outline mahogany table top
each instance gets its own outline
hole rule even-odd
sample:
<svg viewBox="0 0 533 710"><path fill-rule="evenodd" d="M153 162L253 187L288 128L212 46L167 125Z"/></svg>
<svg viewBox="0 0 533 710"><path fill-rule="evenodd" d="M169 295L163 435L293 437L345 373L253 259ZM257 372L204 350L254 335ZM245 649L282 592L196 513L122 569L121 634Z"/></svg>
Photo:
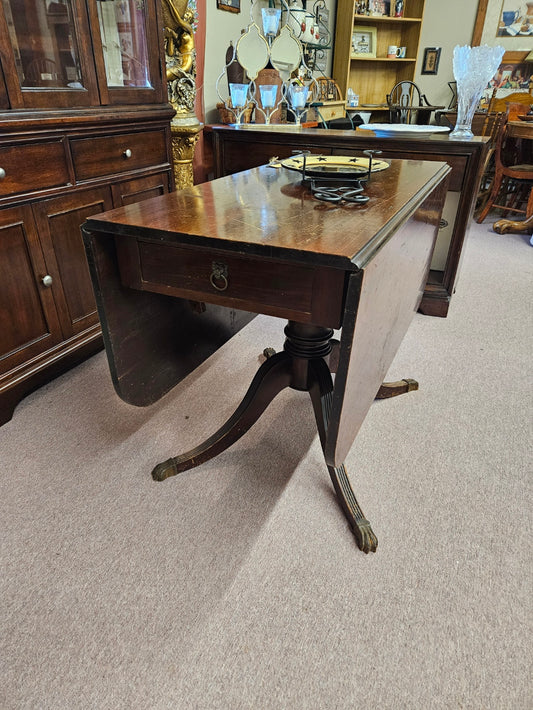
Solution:
<svg viewBox="0 0 533 710"><path fill-rule="evenodd" d="M182 244L205 246L254 255L280 258L353 270L361 267L371 251L375 251L383 240L400 225L410 211L414 200L421 201L421 192L428 194L448 170L446 163L392 160L389 169L373 174L365 193L371 198L366 205L333 205L315 200L301 183L301 175L297 172L264 166L117 209L89 218L88 224L92 230L108 231L120 235L169 240L177 239Z"/></svg>

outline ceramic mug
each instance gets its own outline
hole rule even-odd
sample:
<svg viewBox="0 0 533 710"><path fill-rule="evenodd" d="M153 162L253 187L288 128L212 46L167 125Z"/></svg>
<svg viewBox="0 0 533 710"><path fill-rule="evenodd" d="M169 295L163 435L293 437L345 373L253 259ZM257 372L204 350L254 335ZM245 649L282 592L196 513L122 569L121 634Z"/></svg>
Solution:
<svg viewBox="0 0 533 710"><path fill-rule="evenodd" d="M405 58L406 56L406 48L405 46L403 47L397 47L396 56L398 58Z"/></svg>
<svg viewBox="0 0 533 710"><path fill-rule="evenodd" d="M387 57L390 58L396 58L397 56L398 47L394 45L392 45L388 47L387 53Z"/></svg>

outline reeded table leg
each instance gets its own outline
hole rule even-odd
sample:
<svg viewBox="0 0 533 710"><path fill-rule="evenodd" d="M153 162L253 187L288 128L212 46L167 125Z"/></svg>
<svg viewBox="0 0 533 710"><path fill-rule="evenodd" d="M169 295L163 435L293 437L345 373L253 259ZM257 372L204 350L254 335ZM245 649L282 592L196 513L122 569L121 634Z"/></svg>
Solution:
<svg viewBox="0 0 533 710"><path fill-rule="evenodd" d="M258 419L278 393L290 384L291 374L291 358L286 353L282 352L267 359L261 366L255 376L243 400L234 413L217 432L195 448L179 456L171 458L157 465L151 473L154 480L160 481L187 470L207 461L222 452L234 443L248 431Z"/></svg>
<svg viewBox="0 0 533 710"><path fill-rule="evenodd" d="M337 467L327 466L331 479L342 509L349 523L359 548L365 553L376 552L378 541L356 498L347 475L344 463ZM311 360L310 364L310 394L314 409L318 430L323 448L329 423L332 403L333 385L330 371L323 360Z"/></svg>

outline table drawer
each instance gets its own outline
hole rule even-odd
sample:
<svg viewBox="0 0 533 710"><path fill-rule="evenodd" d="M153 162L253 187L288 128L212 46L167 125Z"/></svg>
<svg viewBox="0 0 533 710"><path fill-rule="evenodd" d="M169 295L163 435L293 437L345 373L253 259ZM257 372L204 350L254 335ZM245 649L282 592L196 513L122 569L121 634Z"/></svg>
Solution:
<svg viewBox="0 0 533 710"><path fill-rule="evenodd" d="M15 143L8 145L3 145L0 149L0 166L3 176L0 180L0 197L6 197L10 195L55 187L70 184L63 140L59 140L28 143Z"/></svg>
<svg viewBox="0 0 533 710"><path fill-rule="evenodd" d="M165 130L159 130L71 139L71 149L75 172L77 180L84 180L134 170L150 167L167 163L166 138Z"/></svg>
<svg viewBox="0 0 533 710"><path fill-rule="evenodd" d="M122 282L128 287L171 295L197 301L204 301L224 306L337 328L341 326L344 297L345 272L337 269L315 267L256 257L247 257L220 250L169 245L117 237L116 243Z"/></svg>
<svg viewBox="0 0 533 710"><path fill-rule="evenodd" d="M341 101L337 102L327 102L314 109L318 120L326 122L338 118L344 118L346 115L345 101Z"/></svg>

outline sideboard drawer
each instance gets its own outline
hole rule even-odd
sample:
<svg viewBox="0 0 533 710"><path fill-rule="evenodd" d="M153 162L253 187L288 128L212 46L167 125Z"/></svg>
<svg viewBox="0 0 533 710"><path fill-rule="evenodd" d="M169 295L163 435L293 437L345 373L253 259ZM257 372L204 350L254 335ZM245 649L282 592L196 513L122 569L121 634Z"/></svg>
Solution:
<svg viewBox="0 0 533 710"><path fill-rule="evenodd" d="M64 145L62 139L57 140L37 142L7 144L0 147L0 176L0 197L6 197L11 195L45 189L70 184Z"/></svg>
<svg viewBox="0 0 533 710"><path fill-rule="evenodd" d="M345 272L338 269L293 264L273 259L243 256L220 250L178 246L117 237L115 241L119 260L122 283L129 287L255 312L337 328L342 324Z"/></svg>
<svg viewBox="0 0 533 710"><path fill-rule="evenodd" d="M168 160L166 146L166 135L164 129L151 131L119 134L85 138L71 139L71 148L76 178L78 180L85 180L118 173L166 164Z"/></svg>

